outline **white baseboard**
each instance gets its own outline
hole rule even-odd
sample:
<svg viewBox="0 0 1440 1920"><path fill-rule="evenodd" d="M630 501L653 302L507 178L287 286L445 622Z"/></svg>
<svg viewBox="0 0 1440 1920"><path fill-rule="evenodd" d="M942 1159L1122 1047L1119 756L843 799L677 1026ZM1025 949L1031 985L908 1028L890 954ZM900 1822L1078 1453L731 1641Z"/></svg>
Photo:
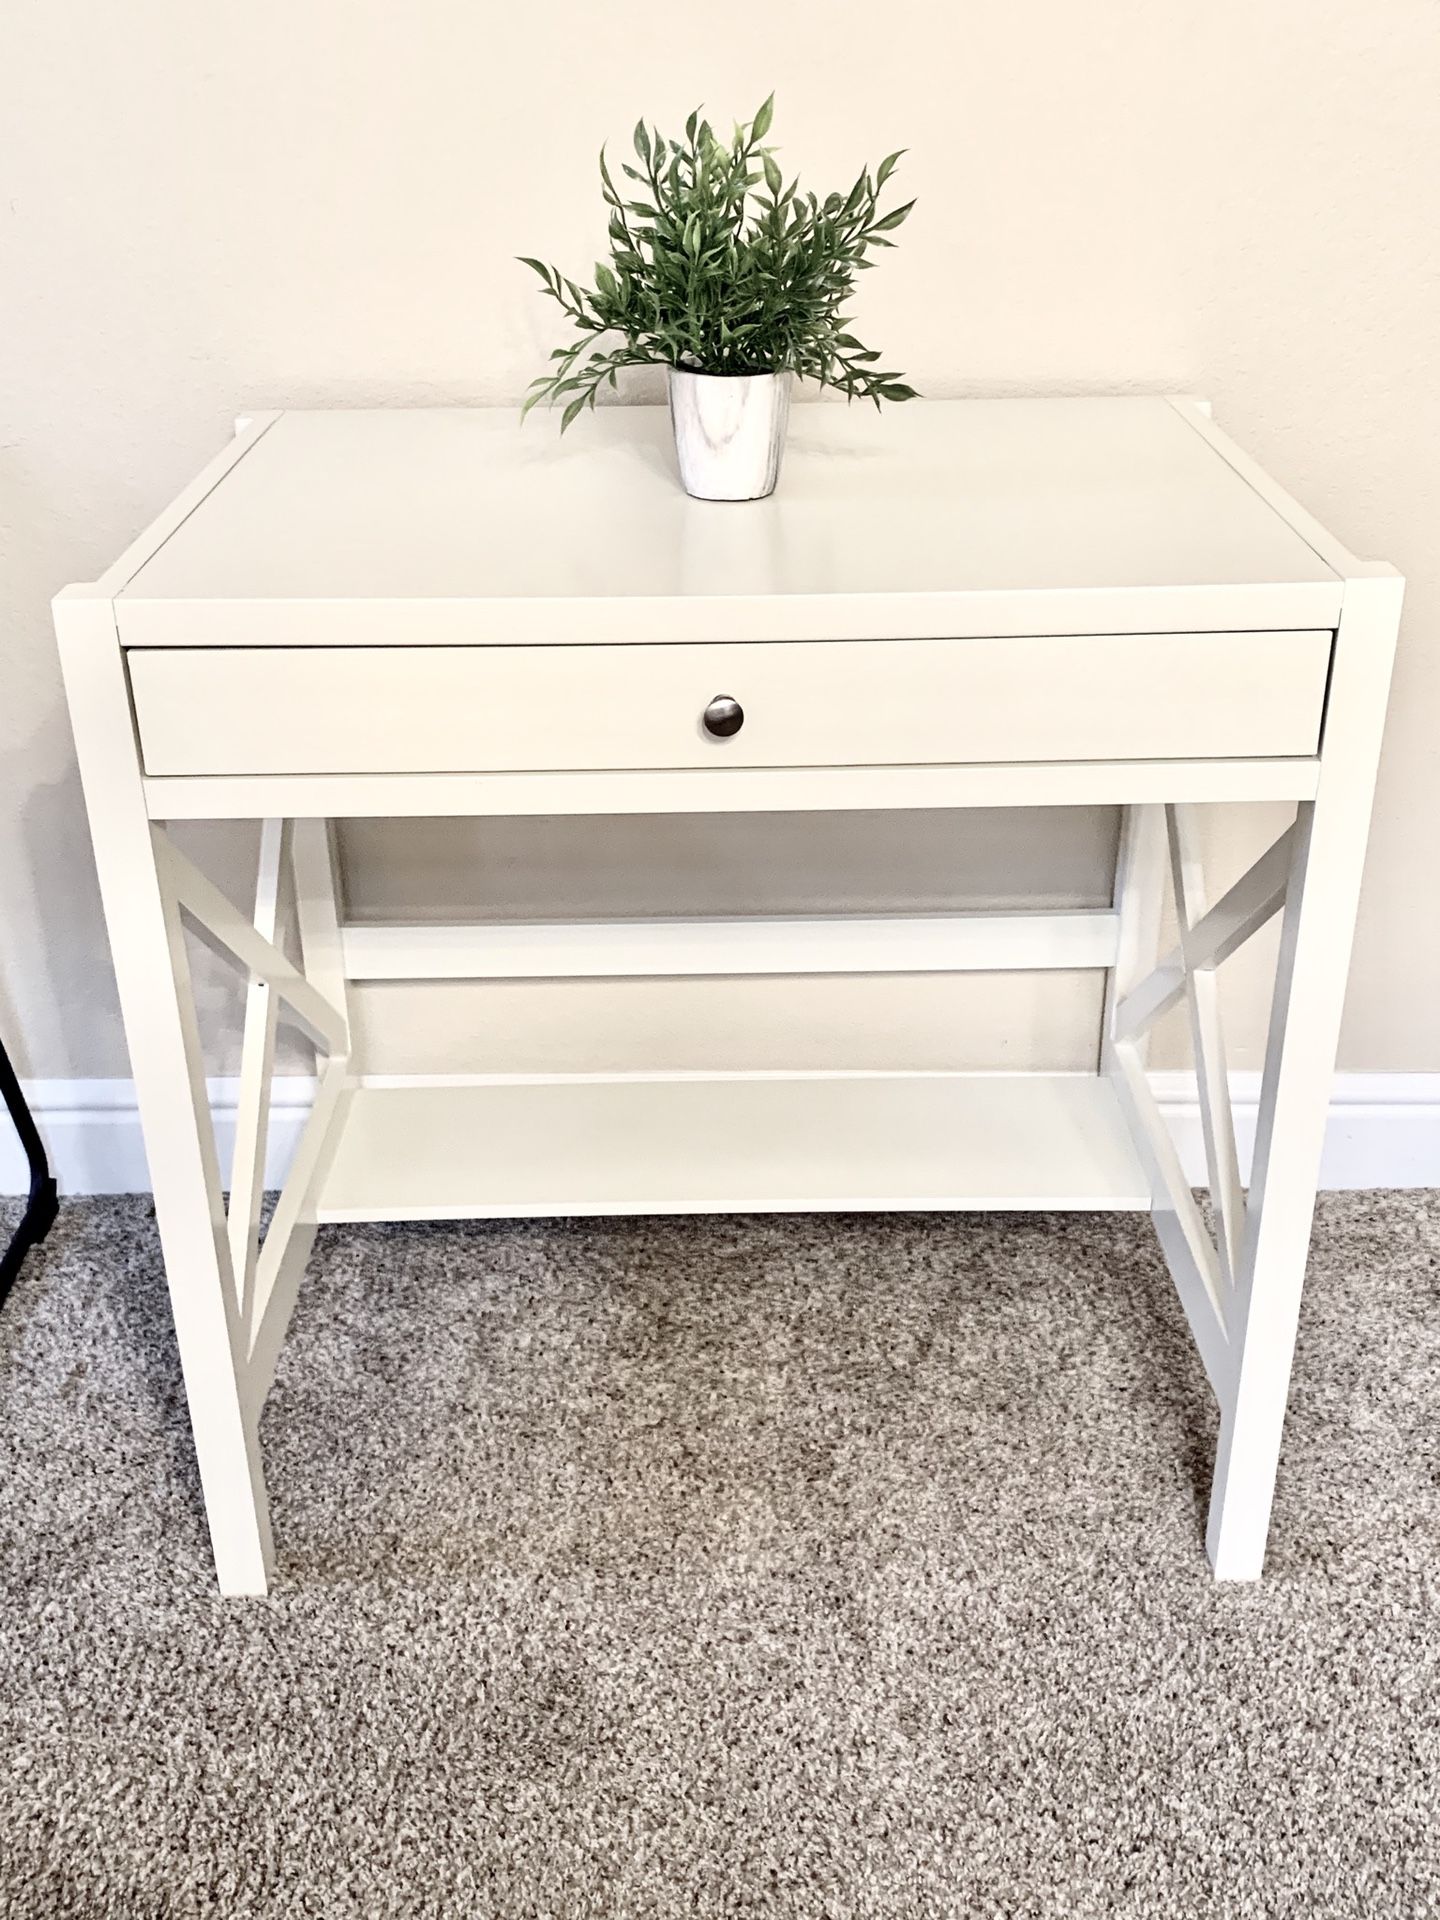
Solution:
<svg viewBox="0 0 1440 1920"><path fill-rule="evenodd" d="M1332 1190L1440 1187L1440 1073L1351 1073L1335 1075L1321 1166L1321 1187ZM1149 1079L1175 1139L1188 1176L1197 1187L1207 1185L1202 1131L1194 1075L1188 1072L1155 1072ZM1248 1180L1260 1087L1260 1074L1232 1073L1230 1083L1242 1172Z"/></svg>
<svg viewBox="0 0 1440 1920"><path fill-rule="evenodd" d="M72 1080L31 1080L24 1089L62 1194L144 1193L151 1190L133 1082L125 1079L76 1079ZM274 1083L266 1170L271 1183L278 1184L289 1161L314 1093L314 1079L308 1076L279 1076ZM233 1147L238 1080L213 1078L208 1084L221 1167L228 1167ZM0 1107L0 1195L25 1193L28 1181L24 1157Z"/></svg>
<svg viewBox="0 0 1440 1920"><path fill-rule="evenodd" d="M1333 1189L1440 1187L1440 1073L1351 1073L1336 1075L1322 1166L1322 1186ZM149 1181L132 1082L126 1080L42 1080L29 1083L26 1090L63 1194L147 1192ZM1193 1074L1164 1071L1151 1076L1156 1096L1173 1130L1189 1177L1197 1186L1205 1184L1203 1144ZM314 1092L311 1078L287 1075L275 1083L268 1162L270 1183L279 1184ZM1231 1082L1243 1169L1248 1170L1259 1088L1259 1074L1236 1074ZM227 1165L232 1145L237 1082L220 1078L209 1083L221 1165ZM0 1114L0 1194L20 1194L27 1188L25 1163L12 1132Z"/></svg>

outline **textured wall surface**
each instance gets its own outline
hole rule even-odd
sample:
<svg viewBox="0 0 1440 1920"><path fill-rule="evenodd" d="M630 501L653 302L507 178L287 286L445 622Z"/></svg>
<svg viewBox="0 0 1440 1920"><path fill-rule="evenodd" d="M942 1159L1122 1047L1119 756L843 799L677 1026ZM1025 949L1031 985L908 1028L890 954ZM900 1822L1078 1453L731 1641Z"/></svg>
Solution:
<svg viewBox="0 0 1440 1920"><path fill-rule="evenodd" d="M700 98L723 120L779 89L778 139L815 185L847 184L861 161L908 144L903 180L922 199L901 246L864 285L862 325L929 394L1196 390L1212 396L1218 420L1357 551L1394 560L1411 581L1342 1053L1351 1069L1440 1069L1440 897L1420 878L1439 838L1440 388L1432 360L1439 331L1440 11L1431 0L1109 0L1097 8L1040 0L959 9L902 0L863 20L786 0L731 7L720 35L709 13L558 1L542 9L328 0L198 9L175 0L9 0L0 29L0 215L4 268L0 321L0 1019L30 1073L92 1075L127 1071L46 608L61 583L94 576L223 440L238 409L301 404L511 403L557 336L513 254L537 251L583 268L604 236L593 172L596 148L645 114L673 124ZM388 899L413 856L379 831L352 835L356 896ZM1241 1064L1254 1064L1265 956L1243 959L1231 991ZM1055 893L1084 894L1091 849L1062 841L1037 855ZM1214 829L1216 875L1238 866L1271 822L1254 815ZM841 892L866 895L873 847L829 856ZM247 835L202 835L220 873L239 876ZM423 859L465 874L474 855L427 835ZM946 896L950 836L931 829L935 898ZM591 891L598 848L571 844L577 893ZM565 912L566 869L549 846L555 911ZM816 861L799 848L796 891L813 892ZM912 1017L933 1032L935 1003L921 996ZM492 870L514 870L518 853L491 847ZM1048 1046L1053 994L1032 1029ZM901 1052L910 1011L892 1007Z"/></svg>

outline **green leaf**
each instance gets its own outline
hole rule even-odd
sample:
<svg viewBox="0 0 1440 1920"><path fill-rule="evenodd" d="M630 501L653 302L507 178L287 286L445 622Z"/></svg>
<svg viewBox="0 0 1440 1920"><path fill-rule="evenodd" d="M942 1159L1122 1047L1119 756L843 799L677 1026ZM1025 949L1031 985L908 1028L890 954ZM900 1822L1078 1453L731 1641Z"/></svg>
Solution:
<svg viewBox="0 0 1440 1920"><path fill-rule="evenodd" d="M873 224L869 230L871 234L889 231L897 227L906 219L916 203L913 199Z"/></svg>
<svg viewBox="0 0 1440 1920"><path fill-rule="evenodd" d="M887 156L881 163L875 176L876 192L882 189L892 174L898 162L907 149L901 149Z"/></svg>
<svg viewBox="0 0 1440 1920"><path fill-rule="evenodd" d="M604 146L599 155L608 249L584 288L539 259L523 258L567 315L569 343L551 350L550 371L532 383L527 399L556 401L563 431L624 365L665 362L741 375L787 367L805 379L855 398L906 398L913 391L849 330L852 297L861 273L871 271L914 202L879 217L876 180L864 169L846 197L801 190L798 179L786 185L782 165L766 143L775 113L772 94L752 120L721 141L697 108L686 118L684 146L642 119L634 129L635 164L615 163L637 199L621 201ZM886 182L901 156L896 152L876 169L879 184Z"/></svg>
<svg viewBox="0 0 1440 1920"><path fill-rule="evenodd" d="M902 382L884 382L877 386L878 393L887 400L901 402L919 397L917 390Z"/></svg>

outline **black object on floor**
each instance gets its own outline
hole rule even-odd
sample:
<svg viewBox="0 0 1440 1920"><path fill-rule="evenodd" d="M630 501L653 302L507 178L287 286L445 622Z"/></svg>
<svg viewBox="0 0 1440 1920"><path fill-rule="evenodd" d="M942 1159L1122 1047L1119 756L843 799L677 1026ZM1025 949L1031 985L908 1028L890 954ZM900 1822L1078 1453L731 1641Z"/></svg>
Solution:
<svg viewBox="0 0 1440 1920"><path fill-rule="evenodd" d="M29 1197L26 1209L8 1247L0 1258L0 1305L2 1305L29 1249L42 1241L57 1216L57 1193L41 1141L8 1055L0 1042L0 1092L27 1158L29 1169Z"/></svg>

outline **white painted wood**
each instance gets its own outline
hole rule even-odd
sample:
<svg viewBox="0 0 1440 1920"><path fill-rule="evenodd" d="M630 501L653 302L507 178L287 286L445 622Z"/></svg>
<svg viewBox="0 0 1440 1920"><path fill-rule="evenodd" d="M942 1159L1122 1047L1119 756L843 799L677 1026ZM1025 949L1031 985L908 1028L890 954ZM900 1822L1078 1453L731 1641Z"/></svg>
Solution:
<svg viewBox="0 0 1440 1920"><path fill-rule="evenodd" d="M1379 567L1349 581L1336 647L1320 791L1297 821L1264 1075L1236 1317L1238 1356L1233 1395L1224 1406L1206 1542L1219 1578L1257 1578L1262 1571L1314 1205L1314 1198L1403 588L1400 578Z"/></svg>
<svg viewBox="0 0 1440 1920"><path fill-rule="evenodd" d="M946 971L1109 967L1115 952L1115 919L1109 911L1079 911L790 918L627 920L572 923L498 923L478 925L347 924L342 933L345 971L351 979L495 979Z"/></svg>
<svg viewBox="0 0 1440 1920"><path fill-rule="evenodd" d="M110 600L120 594L135 575L162 549L211 493L249 456L281 416L277 410L245 416L243 423L237 419L235 436L129 545L94 584L96 592Z"/></svg>
<svg viewBox="0 0 1440 1920"><path fill-rule="evenodd" d="M54 603L56 631L153 1184L157 1218L219 1585L225 1594L265 1593L272 1552L256 1425L242 1402L243 1353L213 1136L204 1109L204 1083L178 912L162 887L143 801L126 681L110 603L102 594L69 588Z"/></svg>
<svg viewBox="0 0 1440 1920"><path fill-rule="evenodd" d="M146 771L159 776L365 771L432 772L815 766L967 762L1307 756L1317 751L1332 641L1328 630L1259 633L1056 636L832 643L671 645L662 647L216 648L140 649L127 655ZM745 723L729 738L713 739L701 722L707 703L722 693L741 701Z"/></svg>
<svg viewBox="0 0 1440 1920"><path fill-rule="evenodd" d="M834 811L1158 803L1170 798L1197 801L1278 801L1312 797L1318 780L1318 758L959 766L425 775L361 774L148 778L144 784L151 815L160 820L253 818L271 809L300 818L649 814L676 812Z"/></svg>
<svg viewBox="0 0 1440 1920"><path fill-rule="evenodd" d="M1153 968L1159 943L1163 903L1164 809L1154 804L1130 805L1123 808L1112 899L1117 922L1117 949L1107 982L1102 1016L1098 1065L1101 1072L1112 1072L1116 1069L1108 1054L1111 1042L1116 1035L1118 1007ZM1137 1058L1145 1062L1148 1036L1137 1035Z"/></svg>
<svg viewBox="0 0 1440 1920"><path fill-rule="evenodd" d="M1165 808L1155 804L1132 804L1123 808L1112 899L1117 919L1117 953L1107 979L1099 1036L1098 1067L1111 1083L1150 1184L1152 1217L1174 1282L1212 1385L1223 1376L1223 1325L1217 1317L1205 1248L1195 1251L1196 1227L1190 1200L1144 1074L1150 1035L1145 1027L1126 1037L1121 1033L1121 1008L1134 1001L1140 983L1154 978L1164 901ZM1176 1194L1185 1196L1177 1209Z"/></svg>
<svg viewBox="0 0 1440 1920"><path fill-rule="evenodd" d="M1424 1189L1440 1186L1440 1073L1339 1073L1332 1082L1319 1184L1322 1190ZM36 1079L23 1082L62 1194L148 1193L151 1188L132 1079ZM1195 1079L1189 1071L1151 1071L1147 1076L1191 1186L1203 1185L1207 1177ZM272 1083L266 1185L274 1191L283 1184L314 1093L312 1076L284 1073ZM1242 1070L1229 1075L1242 1173L1248 1176L1261 1075ZM234 1076L211 1076L206 1084L220 1165L227 1164L234 1132L239 1087ZM28 1188L28 1170L17 1142L0 1129L0 1195L22 1195ZM380 1078L366 1074L364 1084L381 1084Z"/></svg>
<svg viewBox="0 0 1440 1920"><path fill-rule="evenodd" d="M314 1099L262 1244L259 1231L279 994L269 978L256 976L250 984L237 1117L235 1174L230 1198L229 1238L240 1290L240 1322L249 1355L243 1386L246 1407L257 1424L314 1236L313 1194L333 1148L335 1113L348 1071L348 1026L338 1013L334 1030L336 1047L320 1075ZM307 820L293 830L289 821L269 820L262 829L254 929L266 943L276 941L281 869L292 852L300 935L310 989L314 972L344 1005L345 984L327 823Z"/></svg>
<svg viewBox="0 0 1440 1920"><path fill-rule="evenodd" d="M357 1090L347 1094L340 1136L316 1207L320 1221L599 1214L1047 1207L1144 1207L1150 1196L1107 1085L1087 1075L829 1076L568 1081Z"/></svg>
<svg viewBox="0 0 1440 1920"><path fill-rule="evenodd" d="M336 1057L349 1052L349 1028L345 964L339 921L339 885L332 833L327 819L307 818L294 821L292 864L298 932L305 977L340 1018L337 1042L330 1050Z"/></svg>
<svg viewBox="0 0 1440 1920"><path fill-rule="evenodd" d="M280 949L263 937L226 896L156 828L151 828L155 860L165 885L201 937L270 985L300 1028L326 1052L343 1053L348 1042L343 1014L323 998Z"/></svg>
<svg viewBox="0 0 1440 1920"><path fill-rule="evenodd" d="M1218 1252L1227 1301L1238 1270L1245 1206L1227 1078L1228 1060L1214 963L1194 957L1188 942L1206 912L1206 893L1196 824L1192 809L1172 805L1167 811L1173 889L1182 950L1186 959L1186 987L1210 1189L1218 1220Z"/></svg>
<svg viewBox="0 0 1440 1920"><path fill-rule="evenodd" d="M1279 836L1258 860L1186 934L1183 950L1187 964L1194 967L1215 967L1225 961L1260 930L1284 903L1287 894L1296 828L1292 826Z"/></svg>
<svg viewBox="0 0 1440 1920"><path fill-rule="evenodd" d="M1187 969L1220 965L1250 939L1284 905L1292 862L1295 830L1292 826L1268 849L1186 935L1184 946L1172 949L1150 974L1121 1000L1115 1011L1113 1030L1118 1039L1134 1039L1185 997Z"/></svg>
<svg viewBox="0 0 1440 1920"><path fill-rule="evenodd" d="M287 413L125 589L117 611L125 645L256 645L288 645L726 642L739 638L815 640L1333 627L1342 598L1338 576L1185 417L1161 398L919 402L886 411L807 405L792 409L782 487L752 513L717 513L680 490L665 408L603 408L563 440L507 410Z"/></svg>
<svg viewBox="0 0 1440 1920"><path fill-rule="evenodd" d="M1157 939L1161 900L1161 809L1130 809L1123 824L1117 878L1121 958L1112 972L1103 1025L1102 1068L1110 1073L1153 1187L1155 1227L1210 1381L1223 1409L1229 1404L1234 1378L1233 1340L1234 1294L1245 1211L1214 968L1256 930L1285 895L1294 830L1288 830L1208 913L1197 839L1190 810L1172 804L1162 810L1181 945L1137 984L1122 990ZM1220 1240L1213 1241L1191 1191L1191 1179L1146 1077L1143 1050L1150 1028L1161 1013L1188 995L1191 1007L1206 1175L1220 1218Z"/></svg>
<svg viewBox="0 0 1440 1920"><path fill-rule="evenodd" d="M1291 528L1326 566L1343 579L1365 575L1368 566L1311 515L1215 423L1209 402L1186 396L1169 396L1169 404L1283 522Z"/></svg>
<svg viewBox="0 0 1440 1920"><path fill-rule="evenodd" d="M267 1144L270 1088L274 1070L278 1003L269 981L253 976L247 986L235 1135L227 1216L227 1230L241 1329L251 1326ZM280 878L288 855L289 823L274 817L262 823L253 921L258 935L272 943L277 939Z"/></svg>
<svg viewBox="0 0 1440 1920"><path fill-rule="evenodd" d="M1150 1185L1152 1216L1174 1283L1213 1390L1223 1402L1228 1393L1233 1366L1229 1355L1224 1276L1172 1139L1155 1102L1135 1042L1122 1040L1112 1043L1113 1084Z"/></svg>
<svg viewBox="0 0 1440 1920"><path fill-rule="evenodd" d="M339 1057L328 1062L320 1075L312 1107L299 1140L258 1261L251 1341L245 1385L247 1403L257 1421L271 1384L278 1355L288 1326L316 1231L315 1200L337 1149L339 1108L348 1080L347 1061Z"/></svg>
<svg viewBox="0 0 1440 1920"><path fill-rule="evenodd" d="M597 415L584 441L520 435L513 417L451 411L259 417L94 588L61 596L57 624L144 1121L217 1564L226 1591L263 1590L269 1547L255 1430L316 1219L812 1207L1143 1206L1147 1201L1223 1414L1208 1546L1219 1575L1258 1572L1268 1517L1321 1133L1398 609L1399 582L1349 556L1186 401L963 402L892 410L879 423L841 408L799 409L782 492L734 514L684 500L663 458L665 416L639 408ZM345 958L328 821L366 815L1049 806L1109 802L1128 809L1112 912L1090 918L1109 979L1099 1076L690 1076L346 1090ZM181 910L289 1006L332 1057L254 1276L252 1335L241 1325L181 936ZM153 816L293 819L304 973L147 825ZM1301 823L1215 907L1200 914L1197 864L1176 830L1180 947L1152 969L1159 896L1154 807L1254 798L1298 801ZM1285 928L1244 1239L1212 972L1285 898ZM961 960L1035 964L1079 939L1074 916L1053 939L991 915L985 928L752 927L719 935L734 971L808 958L913 965L928 941ZM695 928L631 929L381 931L384 964L488 968L701 963ZM1199 1097L1237 1285L1231 1294L1141 1066L1145 1029L1188 988L1202 1063ZM258 1105L271 1034L262 1018L246 1051L239 1221L253 1218L262 1159ZM703 735L699 714L722 691L746 706L745 727L725 742ZM151 770L140 773L131 688Z"/></svg>

